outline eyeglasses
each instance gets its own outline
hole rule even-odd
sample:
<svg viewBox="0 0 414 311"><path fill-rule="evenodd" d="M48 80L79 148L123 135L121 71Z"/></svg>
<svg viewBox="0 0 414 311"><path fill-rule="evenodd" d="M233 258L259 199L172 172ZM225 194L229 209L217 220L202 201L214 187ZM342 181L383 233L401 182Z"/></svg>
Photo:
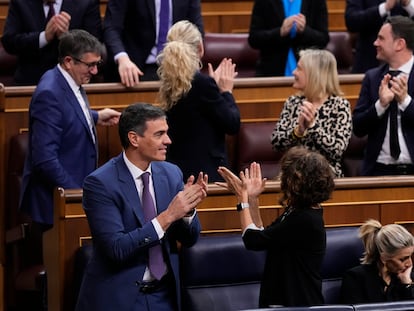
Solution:
<svg viewBox="0 0 414 311"><path fill-rule="evenodd" d="M74 60L87 66L89 70L95 67L99 68L103 64L103 60L100 60L96 62L92 62L88 63L81 60L77 58L72 56L72 57Z"/></svg>

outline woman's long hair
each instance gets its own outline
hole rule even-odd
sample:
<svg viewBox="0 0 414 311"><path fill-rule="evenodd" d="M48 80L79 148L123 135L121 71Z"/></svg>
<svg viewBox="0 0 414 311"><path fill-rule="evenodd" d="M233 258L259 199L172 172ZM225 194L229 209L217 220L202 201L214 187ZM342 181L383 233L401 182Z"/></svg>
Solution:
<svg viewBox="0 0 414 311"><path fill-rule="evenodd" d="M191 88L193 79L195 74L200 68L200 54L202 47L202 35L196 26L188 21L184 20L176 23L169 30L166 43L163 50L159 55L157 59L159 67L157 72L159 76L161 84L158 96L161 108L167 111L171 109L180 98L188 93Z"/></svg>

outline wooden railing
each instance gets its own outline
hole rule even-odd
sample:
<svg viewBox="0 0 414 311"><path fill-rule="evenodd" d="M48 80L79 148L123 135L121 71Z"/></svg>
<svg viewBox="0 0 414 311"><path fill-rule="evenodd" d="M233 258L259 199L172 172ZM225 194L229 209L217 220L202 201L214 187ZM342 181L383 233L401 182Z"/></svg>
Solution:
<svg viewBox="0 0 414 311"><path fill-rule="evenodd" d="M291 86L293 82L292 78L244 78L236 79L233 93L241 112L242 122L277 121L285 99L296 91ZM28 129L28 110L31 97L35 86L21 87L3 87L0 83L0 142L1 146L0 159L0 171L5 172L8 166L9 156L9 143L12 136ZM97 109L108 107L116 108L120 111L133 102L143 102L156 103L157 94L159 87L159 82L143 82L134 88L126 88L119 84L112 83L104 84L90 84L85 86L92 108ZM110 128L98 127L100 164L105 162L120 152L121 148L116 127ZM341 75L340 79L341 87L353 106L357 101L363 75ZM0 229L0 239L4 241L4 230L6 202L8 194L6 190L7 180L4 172L0 177ZM0 276L3 272L2 265L5 261L5 245L0 243ZM0 301L2 297L2 277L0 283Z"/></svg>
<svg viewBox="0 0 414 311"><path fill-rule="evenodd" d="M206 32L222 32L224 33L231 32L235 33L248 32L252 8L253 6L254 0L201 0L202 8L202 15ZM328 12L328 25L329 31L346 31L344 17L346 0L327 0ZM9 0L0 0L0 38L3 32L5 20L7 16L8 10ZM108 0L100 0L101 5L100 8L102 18L104 16L106 7Z"/></svg>
<svg viewBox="0 0 414 311"><path fill-rule="evenodd" d="M398 177L383 177L343 178L335 180L336 186L331 199L323 204L325 226L339 226L358 225L370 218L378 219L382 224L393 223L406 224L410 225L414 223L414 176L402 176ZM45 249L45 262L48 275L48 302L49 310L60 311L72 310L76 295L73 284L74 262L74 256L79 247L86 243L90 243L91 238L87 220L82 208L82 189L65 190L61 189L55 192L55 217L53 229L46 232L44 241ZM220 234L240 232L239 216L235 210L236 201L235 196L226 190L210 183L207 197L197 208L202 227L202 234ZM282 207L277 203L280 195L280 185L278 181L269 181L264 192L260 198L261 213L266 226L282 212Z"/></svg>

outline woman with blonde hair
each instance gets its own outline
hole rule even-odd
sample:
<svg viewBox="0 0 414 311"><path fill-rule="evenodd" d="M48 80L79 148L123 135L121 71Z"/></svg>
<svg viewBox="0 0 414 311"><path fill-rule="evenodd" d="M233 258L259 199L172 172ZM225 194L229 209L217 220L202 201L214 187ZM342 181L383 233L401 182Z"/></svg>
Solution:
<svg viewBox="0 0 414 311"><path fill-rule="evenodd" d="M414 251L414 240L412 234L402 226L397 224L390 224L383 226L378 221L370 219L360 227L360 237L363 242L365 250L364 254L361 260L361 265L353 268L347 271L343 278L341 293L341 302L350 304L361 303L388 302L403 300L414 299L414 277L412 273L412 255Z"/></svg>
<svg viewBox="0 0 414 311"><path fill-rule="evenodd" d="M342 156L348 145L352 132L352 118L350 104L348 100L342 97L342 93L339 86L339 82L336 59L332 53L326 50L308 49L300 52L300 57L296 68L293 72L294 78L293 88L299 90L298 94L291 96L287 99L275 128L271 135L271 142L274 150L283 151L297 145L302 145L311 150L316 150L326 157L337 178L342 176L341 162Z"/></svg>
<svg viewBox="0 0 414 311"><path fill-rule="evenodd" d="M195 175L202 171L209 175L209 181L223 180L217 172L218 166L228 166L225 139L226 135L233 135L237 133L240 127L240 113L232 94L234 79L237 73L231 59L223 59L216 70L209 64L209 76L201 73L201 58L204 53L203 43L201 34L195 25L187 21L178 21L168 32L166 44L158 59L159 65L158 74L160 78L159 102L162 108L166 111L169 124L169 135L173 142L167 154L167 160L176 164L182 169L185 181L190 175Z"/></svg>

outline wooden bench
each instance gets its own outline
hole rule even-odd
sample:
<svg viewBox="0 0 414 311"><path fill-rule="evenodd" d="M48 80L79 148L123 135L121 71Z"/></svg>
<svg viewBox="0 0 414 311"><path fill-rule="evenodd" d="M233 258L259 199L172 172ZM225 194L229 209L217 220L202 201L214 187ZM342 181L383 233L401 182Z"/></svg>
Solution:
<svg viewBox="0 0 414 311"><path fill-rule="evenodd" d="M414 176L402 176L398 177L372 177L335 179L336 187L331 199L323 204L325 225L329 227L360 225L369 218L378 219L382 224L393 223L400 223L409 227L413 224L414 216ZM48 275L48 308L55 311L72 310L76 294L73 289L74 275L74 260L77 249L91 240L87 220L82 208L82 189L76 189L64 190L60 189L55 191L55 214L54 227L46 233L44 238L45 252L45 262ZM202 226L202 235L223 234L240 232L239 218L235 209L236 200L233 194L213 184L209 184L208 196L198 208L198 213ZM277 203L281 186L278 181L272 181L267 184L266 189L260 199L261 212L266 226L276 217L282 213L282 207Z"/></svg>

